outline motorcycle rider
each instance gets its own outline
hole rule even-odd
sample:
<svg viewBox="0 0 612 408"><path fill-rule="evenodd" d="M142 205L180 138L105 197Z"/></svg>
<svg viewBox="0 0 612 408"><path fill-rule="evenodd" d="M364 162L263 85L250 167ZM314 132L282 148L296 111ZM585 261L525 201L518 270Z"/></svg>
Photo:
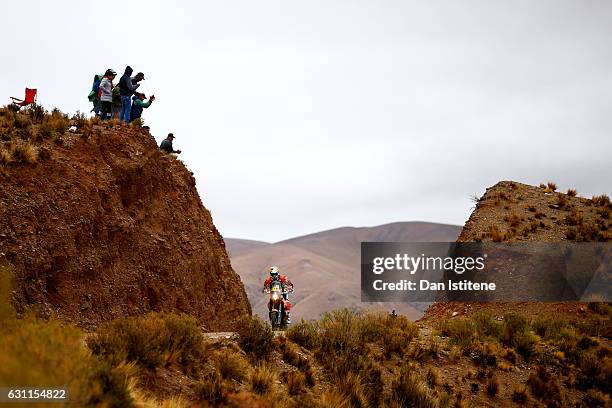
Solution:
<svg viewBox="0 0 612 408"><path fill-rule="evenodd" d="M263 292L269 291L271 288L273 282L277 281L280 283L282 290L282 294L284 302L284 311L287 318L287 324L291 323L290 312L291 307L291 303L288 298L288 293L293 290L293 283L288 279L286 275L280 274L279 268L275 266L271 266L269 269L270 276L266 278L264 283ZM271 299L268 303L269 312L271 311L272 305Z"/></svg>

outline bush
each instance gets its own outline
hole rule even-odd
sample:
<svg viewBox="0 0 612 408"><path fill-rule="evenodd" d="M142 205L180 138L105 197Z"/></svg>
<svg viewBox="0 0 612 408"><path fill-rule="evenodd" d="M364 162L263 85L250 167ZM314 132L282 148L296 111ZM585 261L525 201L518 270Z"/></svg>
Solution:
<svg viewBox="0 0 612 408"><path fill-rule="evenodd" d="M531 373L527 381L533 395L548 406L561 406L560 391L560 387L557 381L552 376L543 366L539 366L536 371Z"/></svg>
<svg viewBox="0 0 612 408"><path fill-rule="evenodd" d="M246 378L249 365L241 355L231 350L225 349L215 354L214 358L216 366L223 379L234 379L238 381L242 381Z"/></svg>
<svg viewBox="0 0 612 408"><path fill-rule="evenodd" d="M305 384L305 376L300 372L296 371L292 371L287 374L287 386L289 395L298 395L303 393L306 391Z"/></svg>
<svg viewBox="0 0 612 408"><path fill-rule="evenodd" d="M169 363L177 363L185 368L201 359L203 352L203 337L194 318L186 315L158 314L152 313L146 316L137 318L123 318L104 324L95 335L88 340L88 344L94 354L101 356L115 366L123 361L132 361L146 368L153 369Z"/></svg>
<svg viewBox="0 0 612 408"><path fill-rule="evenodd" d="M499 390L499 382L496 376L491 376L493 377L488 378L485 386L486 391L489 396L494 397L496 396Z"/></svg>
<svg viewBox="0 0 612 408"><path fill-rule="evenodd" d="M528 398L527 388L523 386L519 386L513 390L512 397L512 401L516 403L521 404L526 402Z"/></svg>
<svg viewBox="0 0 612 408"><path fill-rule="evenodd" d="M274 334L270 326L265 324L258 316L244 316L239 322L237 331L238 337L238 343L243 350L248 353L252 353L256 358L267 358L273 349L273 344Z"/></svg>
<svg viewBox="0 0 612 408"><path fill-rule="evenodd" d="M214 406L225 403L227 399L227 391L221 375L218 371L215 370L202 377L196 387L196 394L201 401L206 402Z"/></svg>
<svg viewBox="0 0 612 408"><path fill-rule="evenodd" d="M406 366L403 366L399 372L395 376L391 385L392 401L400 405L405 407L432 408L437 407L437 400L430 391L424 381L417 377L416 373Z"/></svg>
<svg viewBox="0 0 612 408"><path fill-rule="evenodd" d="M256 366L251 373L250 380L251 390L255 393L261 395L267 394L271 392L274 388L277 379L274 368L268 366L264 364Z"/></svg>
<svg viewBox="0 0 612 408"><path fill-rule="evenodd" d="M556 316L546 315L542 316L540 315L532 322L531 326L538 336L547 339L558 339L561 333L563 328L568 327L569 323L566 319L555 317Z"/></svg>
<svg viewBox="0 0 612 408"><path fill-rule="evenodd" d="M32 144L25 142L21 142L14 145L12 149L12 157L15 162L19 163L23 163L32 164L37 162L38 158L38 152L36 148Z"/></svg>
<svg viewBox="0 0 612 408"><path fill-rule="evenodd" d="M477 335L476 328L472 321L464 318L455 319L451 318L444 321L440 324L439 329L442 335L449 337L452 342L466 348L471 347L476 339Z"/></svg>
<svg viewBox="0 0 612 408"><path fill-rule="evenodd" d="M302 319L300 322L290 327L286 332L286 337L303 347L310 350L314 350L320 346L319 336L316 325L313 323L308 322Z"/></svg>
<svg viewBox="0 0 612 408"><path fill-rule="evenodd" d="M87 399L86 406L104 406L121 408L124 407L132 407L134 402L132 397L129 392L127 378L116 371L109 364L101 363L93 368L87 377Z"/></svg>

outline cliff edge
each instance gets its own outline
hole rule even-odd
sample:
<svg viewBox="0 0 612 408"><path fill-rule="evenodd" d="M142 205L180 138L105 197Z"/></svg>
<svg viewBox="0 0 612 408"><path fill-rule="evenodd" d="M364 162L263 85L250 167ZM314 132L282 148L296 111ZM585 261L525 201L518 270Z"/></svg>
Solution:
<svg viewBox="0 0 612 408"><path fill-rule="evenodd" d="M204 207L196 190L193 174L176 158L159 152L155 141L146 128L124 125L114 121L103 123L81 120L75 133L53 131L52 115L45 118L37 125L24 115L16 114L14 128L7 130L6 125L10 112L5 111L0 133L0 221L0 260L12 265L15 277L14 304L22 312L33 307L42 316L54 316L87 327L124 315L139 315L151 311L183 312L195 316L205 329L213 331L233 330L238 317L252 313L242 282L232 268L221 236L214 225L209 211ZM44 129L45 120L51 123L50 131ZM19 126L20 119L27 126Z"/></svg>

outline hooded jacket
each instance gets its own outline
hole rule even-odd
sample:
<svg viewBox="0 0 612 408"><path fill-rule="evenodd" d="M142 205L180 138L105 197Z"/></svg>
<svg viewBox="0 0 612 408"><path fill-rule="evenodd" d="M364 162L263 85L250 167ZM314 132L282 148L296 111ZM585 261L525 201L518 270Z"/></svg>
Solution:
<svg viewBox="0 0 612 408"><path fill-rule="evenodd" d="M136 95L135 94L132 98L132 104L130 114L130 122L141 117L144 108L148 108L151 104L152 101L150 99L145 102L142 100Z"/></svg>
<svg viewBox="0 0 612 408"><path fill-rule="evenodd" d="M127 66L124 73L120 79L119 83L120 93L121 96L130 96L134 95L134 91L141 85L139 84L134 84L131 79L131 74L133 73L133 69L129 66Z"/></svg>

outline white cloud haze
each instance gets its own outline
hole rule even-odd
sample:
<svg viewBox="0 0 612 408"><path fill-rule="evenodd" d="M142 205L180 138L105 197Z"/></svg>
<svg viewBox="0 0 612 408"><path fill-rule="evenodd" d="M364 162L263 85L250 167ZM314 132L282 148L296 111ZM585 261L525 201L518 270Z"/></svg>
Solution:
<svg viewBox="0 0 612 408"><path fill-rule="evenodd" d="M142 115L159 142L170 130L177 136L175 146L183 150L182 159L195 174L199 191L222 235L273 241L344 225L373 225L396 221L419 220L464 224L473 204L468 197L499 181L511 179L532 184L554 179L562 188L575 187L585 196L611 192L612 110L612 2L606 1L374 1L201 1L96 3L80 1L24 1L4 4L1 18L3 38L0 93L7 104L10 96L21 96L25 86L39 88L39 100L47 109L56 106L69 113L92 109L86 98L94 74L113 67L120 75L127 63L147 76L141 88L158 99Z"/></svg>

